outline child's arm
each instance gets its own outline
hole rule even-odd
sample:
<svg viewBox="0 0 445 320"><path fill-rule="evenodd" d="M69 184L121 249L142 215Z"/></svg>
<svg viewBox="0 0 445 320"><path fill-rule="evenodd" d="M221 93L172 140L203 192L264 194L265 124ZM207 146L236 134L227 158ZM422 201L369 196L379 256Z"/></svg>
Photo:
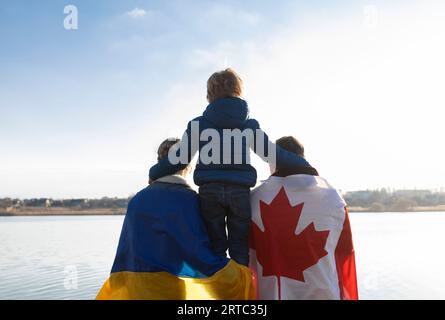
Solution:
<svg viewBox="0 0 445 320"><path fill-rule="evenodd" d="M269 162L270 158L268 156L269 150L275 148L276 150L276 166L279 166L281 168L286 168L291 169L296 166L312 167L305 158L294 153L288 151L282 148L274 143L270 141L268 136L260 127L258 121L251 119L251 123L250 127L254 130L254 140L253 149L256 154L262 158L264 162ZM256 144L259 143L262 141L257 141L257 133L256 135L257 129L262 138L263 143L262 148L264 150L259 150L259 145Z"/></svg>
<svg viewBox="0 0 445 320"><path fill-rule="evenodd" d="M191 125L190 121L185 132L181 140L179 143L179 147L176 153L176 156L181 159L187 161L185 162L181 161L176 164L172 164L169 160L168 155L163 158L156 164L151 167L149 171L149 178L151 182L162 177L174 174L179 171L185 169L197 151L197 149L191 141ZM187 157L180 157L183 152L187 152Z"/></svg>

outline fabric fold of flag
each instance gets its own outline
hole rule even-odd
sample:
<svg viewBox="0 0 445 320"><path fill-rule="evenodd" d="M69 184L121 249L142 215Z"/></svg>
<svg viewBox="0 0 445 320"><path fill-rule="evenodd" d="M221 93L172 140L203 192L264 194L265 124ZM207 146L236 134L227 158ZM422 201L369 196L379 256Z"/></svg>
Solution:
<svg viewBox="0 0 445 320"><path fill-rule="evenodd" d="M231 260L224 268L208 278L201 278L179 277L166 272L143 273L125 272L119 272L111 275L98 294L96 299L101 300L205 300L209 299L228 300L243 300L254 299L255 295L251 282L251 274L249 269Z"/></svg>
<svg viewBox="0 0 445 320"><path fill-rule="evenodd" d="M251 200L252 210L251 255L250 266L254 274L258 299L287 300L301 299L306 300L320 299L337 300L358 300L358 293L354 246L346 203L338 191L322 177L302 174L283 177L271 177L252 192Z"/></svg>
<svg viewBox="0 0 445 320"><path fill-rule="evenodd" d="M137 300L148 299L160 300L167 299L179 300L184 299L255 299L255 291L253 287L251 270L225 257L216 256L211 250L207 234L200 215L198 198L195 192L186 185L181 184L157 182L139 192L129 203L121 234L115 259L110 276L97 295L96 299L133 299Z"/></svg>

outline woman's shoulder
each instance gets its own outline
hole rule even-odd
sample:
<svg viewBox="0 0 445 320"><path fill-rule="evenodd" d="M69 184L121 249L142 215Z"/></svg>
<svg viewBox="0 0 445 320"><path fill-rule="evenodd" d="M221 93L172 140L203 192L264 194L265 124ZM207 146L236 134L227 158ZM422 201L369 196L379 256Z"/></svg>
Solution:
<svg viewBox="0 0 445 320"><path fill-rule="evenodd" d="M159 182L155 182L140 191L135 195L131 201L135 201L138 202L149 199L151 200L156 199L162 199L165 197L171 198L173 196L179 196L182 198L187 198L194 199L198 197L197 193L189 186L187 185Z"/></svg>
<svg viewBox="0 0 445 320"><path fill-rule="evenodd" d="M195 195L197 195L197 193L187 184L178 183L160 182L155 182L146 188L147 191L153 190L166 191L177 192Z"/></svg>
<svg viewBox="0 0 445 320"><path fill-rule="evenodd" d="M141 214L162 215L168 210L176 212L183 210L180 208L189 208L189 210L198 210L199 206L199 201L197 193L193 190L184 186L172 184L157 182L139 191L129 202L127 210L127 214L133 216Z"/></svg>

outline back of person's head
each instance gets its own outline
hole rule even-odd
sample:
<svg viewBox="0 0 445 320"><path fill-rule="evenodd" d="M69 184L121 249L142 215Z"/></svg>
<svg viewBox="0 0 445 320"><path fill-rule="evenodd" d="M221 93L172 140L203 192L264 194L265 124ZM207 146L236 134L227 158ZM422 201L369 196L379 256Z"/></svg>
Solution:
<svg viewBox="0 0 445 320"><path fill-rule="evenodd" d="M167 156L169 151L171 148L172 147L180 141L180 139L176 138L169 138L165 140L159 145L157 153L157 160L159 161L163 158Z"/></svg>
<svg viewBox="0 0 445 320"><path fill-rule="evenodd" d="M218 99L222 98L233 97L241 97L243 90L243 81L235 71L231 68L227 68L227 69L217 72L211 75L207 82L207 99L209 103L211 103Z"/></svg>
<svg viewBox="0 0 445 320"><path fill-rule="evenodd" d="M180 142L180 138L168 138L161 143L158 148L157 154L157 158L158 162L164 158L165 157L167 157L169 152L171 148ZM184 169L177 172L176 174L179 175L186 176L191 172L192 168L192 167L189 163Z"/></svg>
<svg viewBox="0 0 445 320"><path fill-rule="evenodd" d="M271 165L271 173L276 176L285 177L290 175L301 174L316 176L319 176L318 172L315 168L311 167L300 166L296 166L292 168L282 168L278 166L274 169ZM276 145L286 150L304 158L305 156L305 152L303 144L301 143L295 138L291 136L285 136L275 141Z"/></svg>
<svg viewBox="0 0 445 320"><path fill-rule="evenodd" d="M291 136L285 136L276 140L276 145L277 145L284 149L288 151L296 154L300 156L304 157L304 146L295 138Z"/></svg>

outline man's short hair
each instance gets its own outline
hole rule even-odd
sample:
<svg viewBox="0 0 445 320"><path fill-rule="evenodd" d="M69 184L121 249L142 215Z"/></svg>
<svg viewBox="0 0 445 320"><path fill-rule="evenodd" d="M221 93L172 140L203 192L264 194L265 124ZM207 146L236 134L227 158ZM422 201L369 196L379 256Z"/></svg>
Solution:
<svg viewBox="0 0 445 320"><path fill-rule="evenodd" d="M295 138L291 136L285 136L276 140L276 145L277 145L284 149L288 151L296 154L300 156L304 157L304 146Z"/></svg>
<svg viewBox="0 0 445 320"><path fill-rule="evenodd" d="M317 170L311 166L307 167L303 166L297 166L290 168L285 167L281 168L277 165L276 170L273 174L274 176L283 177L298 174L302 174L315 176L319 175ZM304 152L304 146L295 138L291 136L286 136L276 140L276 145L288 151L296 154L300 156L305 157Z"/></svg>
<svg viewBox="0 0 445 320"><path fill-rule="evenodd" d="M166 156L167 156L169 151L172 146L181 141L177 138L168 138L162 142L158 148L157 155L157 160L159 161Z"/></svg>
<svg viewBox="0 0 445 320"><path fill-rule="evenodd" d="M242 96L243 86L243 82L236 72L232 68L228 68L218 72L213 73L210 77L207 82L207 98L210 104L211 103L218 99L222 98L233 97L238 97Z"/></svg>

